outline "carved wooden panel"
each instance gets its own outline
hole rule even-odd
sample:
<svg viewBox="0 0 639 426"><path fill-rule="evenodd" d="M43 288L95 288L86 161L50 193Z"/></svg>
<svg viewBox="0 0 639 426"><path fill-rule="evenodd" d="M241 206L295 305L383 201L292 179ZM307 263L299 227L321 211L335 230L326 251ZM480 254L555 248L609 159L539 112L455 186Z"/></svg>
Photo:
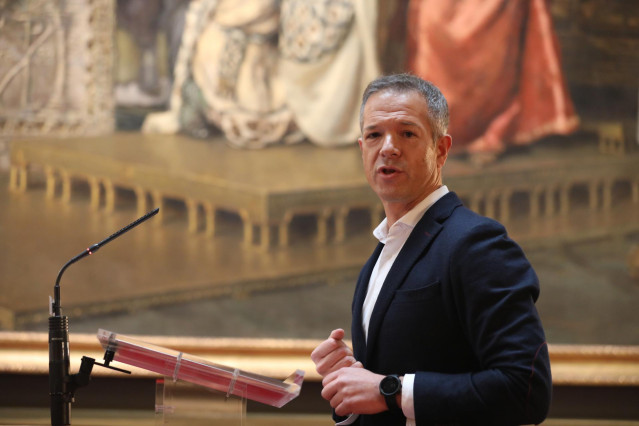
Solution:
<svg viewBox="0 0 639 426"><path fill-rule="evenodd" d="M96 135L109 133L114 130L114 105L112 91L114 12L115 3L111 0L16 0L1 2L0 15L0 136L45 135Z"/></svg>

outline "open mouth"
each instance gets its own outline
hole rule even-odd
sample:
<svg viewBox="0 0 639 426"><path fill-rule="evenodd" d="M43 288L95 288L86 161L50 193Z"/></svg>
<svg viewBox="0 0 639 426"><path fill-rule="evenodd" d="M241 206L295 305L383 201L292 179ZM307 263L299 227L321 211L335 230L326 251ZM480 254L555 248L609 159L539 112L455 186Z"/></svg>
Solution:
<svg viewBox="0 0 639 426"><path fill-rule="evenodd" d="M384 175L391 175L398 172L398 170L392 167L380 167L378 170L378 172Z"/></svg>

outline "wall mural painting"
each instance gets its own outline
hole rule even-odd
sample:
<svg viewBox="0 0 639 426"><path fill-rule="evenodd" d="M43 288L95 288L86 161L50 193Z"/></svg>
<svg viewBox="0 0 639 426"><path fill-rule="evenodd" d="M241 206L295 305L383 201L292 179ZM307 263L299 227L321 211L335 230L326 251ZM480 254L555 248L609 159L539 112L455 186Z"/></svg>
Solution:
<svg viewBox="0 0 639 426"><path fill-rule="evenodd" d="M639 6L618 0L507 1L399 0L372 2L365 0L175 0L71 1L0 0L0 178L5 189L0 194L0 330L46 331L47 301L59 270L66 261L157 206L161 213L67 270L61 281L63 311L69 316L71 332L93 333L102 328L125 334L306 338L324 338L332 328L350 328L350 303L357 275L376 243L371 232L383 217L383 209L364 178L359 150L359 99L367 82L381 73L411 72L437 83L449 100L454 151L445 166L444 181L472 209L501 221L525 250L540 278L542 292L537 305L551 343L638 345L639 257L638 81L639 57Z"/></svg>

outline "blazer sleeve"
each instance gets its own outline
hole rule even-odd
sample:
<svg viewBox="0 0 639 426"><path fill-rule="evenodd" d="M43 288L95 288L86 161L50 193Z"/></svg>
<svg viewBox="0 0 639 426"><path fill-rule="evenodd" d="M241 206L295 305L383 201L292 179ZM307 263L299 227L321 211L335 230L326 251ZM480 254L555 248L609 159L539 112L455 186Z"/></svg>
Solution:
<svg viewBox="0 0 639 426"><path fill-rule="evenodd" d="M424 371L416 372L414 388L415 411L417 423L466 423L479 424L476 419L486 419L486 424L538 424L546 418L550 403L552 382L547 344L541 322L534 304L539 294L538 278L520 247L508 237L502 225L488 219L455 240L451 247L451 255L446 274L452 291L460 324L476 360L477 371L458 374L447 374Z"/></svg>

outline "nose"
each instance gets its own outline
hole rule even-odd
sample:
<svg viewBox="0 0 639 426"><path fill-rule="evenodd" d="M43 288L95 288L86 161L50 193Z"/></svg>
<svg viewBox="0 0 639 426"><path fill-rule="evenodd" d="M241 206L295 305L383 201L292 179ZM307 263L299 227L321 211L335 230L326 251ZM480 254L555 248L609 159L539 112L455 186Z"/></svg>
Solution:
<svg viewBox="0 0 639 426"><path fill-rule="evenodd" d="M382 156L387 157L397 157L400 155L400 151L396 141L391 134L387 134L384 138L383 144L380 152Z"/></svg>

